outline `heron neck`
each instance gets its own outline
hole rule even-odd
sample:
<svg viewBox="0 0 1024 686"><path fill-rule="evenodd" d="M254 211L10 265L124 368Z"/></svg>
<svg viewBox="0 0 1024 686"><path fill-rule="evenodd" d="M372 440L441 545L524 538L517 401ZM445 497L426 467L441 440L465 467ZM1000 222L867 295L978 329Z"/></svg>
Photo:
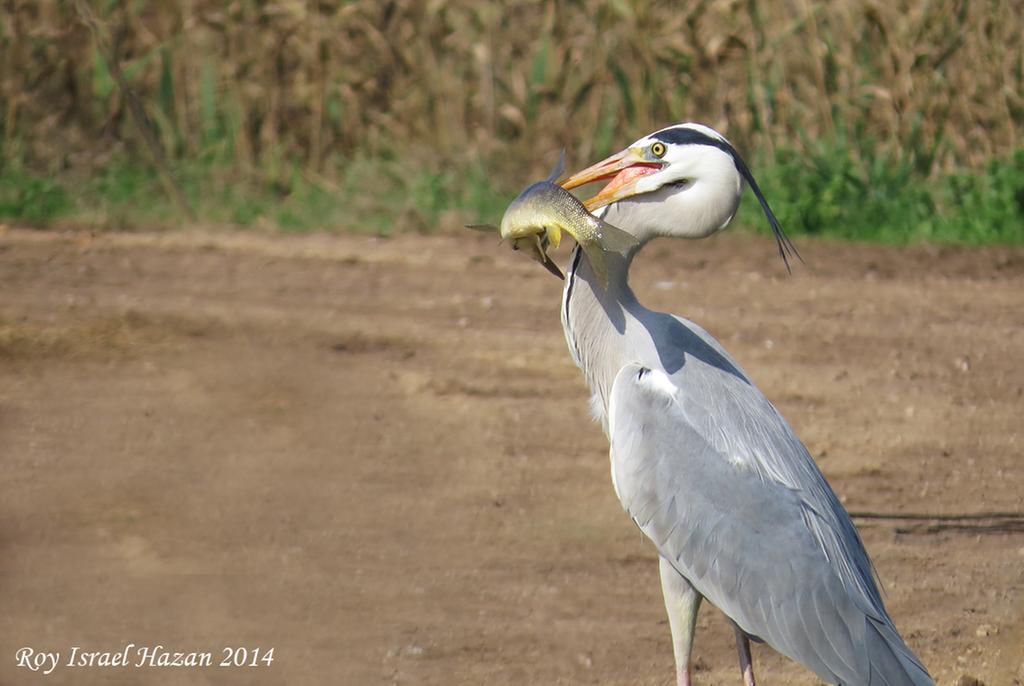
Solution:
<svg viewBox="0 0 1024 686"><path fill-rule="evenodd" d="M605 253L608 273L607 290L596 275L586 256L578 246L572 253L571 266L566 278L563 301L562 320L568 346L576 363L580 367L595 398L595 411L606 413L611 386L615 376L624 364L638 360L637 341L632 340L638 330L637 320L646 310L637 300L628 283L629 268L636 251L623 255Z"/></svg>

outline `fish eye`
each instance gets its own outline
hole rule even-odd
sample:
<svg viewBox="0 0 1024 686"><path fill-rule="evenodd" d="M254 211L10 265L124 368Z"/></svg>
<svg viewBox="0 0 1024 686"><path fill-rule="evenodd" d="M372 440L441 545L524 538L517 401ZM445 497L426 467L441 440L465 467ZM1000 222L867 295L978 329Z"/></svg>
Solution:
<svg viewBox="0 0 1024 686"><path fill-rule="evenodd" d="M658 158L660 158L664 156L667 150L666 145L659 141L652 143L650 150L651 154Z"/></svg>

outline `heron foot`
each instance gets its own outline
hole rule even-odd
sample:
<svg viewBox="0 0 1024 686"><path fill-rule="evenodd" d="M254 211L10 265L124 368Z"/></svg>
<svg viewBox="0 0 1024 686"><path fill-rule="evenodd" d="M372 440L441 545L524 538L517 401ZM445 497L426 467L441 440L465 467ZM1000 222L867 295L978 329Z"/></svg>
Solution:
<svg viewBox="0 0 1024 686"><path fill-rule="evenodd" d="M739 656L740 666L742 673L744 686L756 686L753 670L749 638L739 627L734 624L737 648Z"/></svg>

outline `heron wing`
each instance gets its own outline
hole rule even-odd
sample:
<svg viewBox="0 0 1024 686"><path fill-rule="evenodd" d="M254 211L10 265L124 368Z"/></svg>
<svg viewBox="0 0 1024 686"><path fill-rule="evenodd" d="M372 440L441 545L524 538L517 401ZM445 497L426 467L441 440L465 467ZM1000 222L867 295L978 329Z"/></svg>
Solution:
<svg viewBox="0 0 1024 686"><path fill-rule="evenodd" d="M693 586L749 634L762 639L832 683L929 684L930 678L893 628L874 582L870 562L850 519L799 440L767 399L734 367L730 372L693 356L672 375L638 365L625 365L615 378L608 408L613 480L623 506L663 555ZM722 353L718 343L699 330Z"/></svg>

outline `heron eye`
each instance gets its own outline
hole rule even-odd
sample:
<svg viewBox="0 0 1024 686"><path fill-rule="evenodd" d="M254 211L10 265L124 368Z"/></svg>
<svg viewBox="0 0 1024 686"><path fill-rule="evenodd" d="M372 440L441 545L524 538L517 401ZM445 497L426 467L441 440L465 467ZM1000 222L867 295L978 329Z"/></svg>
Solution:
<svg viewBox="0 0 1024 686"><path fill-rule="evenodd" d="M661 142L656 142L651 145L650 150L655 157L660 158L664 156L667 150L666 145Z"/></svg>

